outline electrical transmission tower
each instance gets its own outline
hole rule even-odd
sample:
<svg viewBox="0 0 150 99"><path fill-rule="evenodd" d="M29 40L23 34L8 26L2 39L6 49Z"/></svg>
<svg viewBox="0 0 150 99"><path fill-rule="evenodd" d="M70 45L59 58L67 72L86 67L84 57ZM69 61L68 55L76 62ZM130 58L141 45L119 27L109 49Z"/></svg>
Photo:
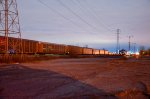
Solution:
<svg viewBox="0 0 150 99"><path fill-rule="evenodd" d="M136 43L133 43L133 52L136 53Z"/></svg>
<svg viewBox="0 0 150 99"><path fill-rule="evenodd" d="M120 36L119 38L120 30L121 29L117 29L117 44L116 49L116 53L119 54L120 46L119 42Z"/></svg>
<svg viewBox="0 0 150 99"><path fill-rule="evenodd" d="M133 36L128 36L129 40L129 46L128 51L131 51L131 38L133 38Z"/></svg>
<svg viewBox="0 0 150 99"><path fill-rule="evenodd" d="M19 19L17 7L17 3L16 0L0 0L0 53L4 53L7 54L14 52L12 53L21 53L21 35L20 28ZM14 39L15 38L17 39Z"/></svg>

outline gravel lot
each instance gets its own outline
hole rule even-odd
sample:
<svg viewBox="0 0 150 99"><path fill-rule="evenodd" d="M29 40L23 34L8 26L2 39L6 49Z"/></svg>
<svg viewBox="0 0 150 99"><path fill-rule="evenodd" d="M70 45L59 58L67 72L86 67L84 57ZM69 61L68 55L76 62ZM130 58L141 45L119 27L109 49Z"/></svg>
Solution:
<svg viewBox="0 0 150 99"><path fill-rule="evenodd" d="M128 59L106 58L72 58L70 59L59 59L47 61L36 62L32 63L0 64L0 99L149 99L150 93L150 58L142 59Z"/></svg>

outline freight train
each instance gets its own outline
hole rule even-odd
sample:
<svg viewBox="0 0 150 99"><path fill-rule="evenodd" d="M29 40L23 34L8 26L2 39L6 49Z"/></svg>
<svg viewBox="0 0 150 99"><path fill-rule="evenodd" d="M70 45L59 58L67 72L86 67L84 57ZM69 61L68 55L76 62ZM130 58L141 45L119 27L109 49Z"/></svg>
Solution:
<svg viewBox="0 0 150 99"><path fill-rule="evenodd" d="M22 47L20 48L22 48L22 52L20 53L27 54L54 54L67 55L65 54L72 55L112 55L112 53L107 51L108 50L100 49L96 49L84 47L75 46L71 45L57 44L45 42L31 40L25 39L21 39L22 43L21 42ZM3 41L4 37L2 36L0 36L0 54L2 54L5 52L1 49L4 49ZM14 51L12 46L11 48L10 46L8 54L9 53L15 53L15 49ZM17 38L9 37L8 39L15 42L15 41L19 40Z"/></svg>

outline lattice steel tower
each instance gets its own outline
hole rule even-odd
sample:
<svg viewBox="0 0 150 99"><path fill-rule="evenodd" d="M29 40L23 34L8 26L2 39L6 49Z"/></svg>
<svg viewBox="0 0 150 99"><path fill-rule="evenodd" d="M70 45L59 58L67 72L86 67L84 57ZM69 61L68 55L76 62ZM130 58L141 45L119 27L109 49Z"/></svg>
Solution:
<svg viewBox="0 0 150 99"><path fill-rule="evenodd" d="M119 38L120 30L121 29L117 29L117 44L116 49L116 53L119 54L120 46L119 42L120 36Z"/></svg>
<svg viewBox="0 0 150 99"><path fill-rule="evenodd" d="M20 29L19 18L18 13L17 4L16 0L0 0L0 49L1 53L6 53L4 54L13 53L21 53L21 34ZM14 39L15 38L17 39Z"/></svg>

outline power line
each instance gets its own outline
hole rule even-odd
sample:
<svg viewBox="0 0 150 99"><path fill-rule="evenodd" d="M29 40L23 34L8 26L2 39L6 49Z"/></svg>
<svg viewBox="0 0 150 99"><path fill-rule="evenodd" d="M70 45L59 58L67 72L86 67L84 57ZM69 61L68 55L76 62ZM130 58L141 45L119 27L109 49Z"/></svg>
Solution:
<svg viewBox="0 0 150 99"><path fill-rule="evenodd" d="M96 14L98 13L95 13L93 9L86 0L85 0L86 4L87 6L88 4L88 8L91 13L94 13L91 15L95 16L95 19L97 19L97 23L98 22L107 30L111 32L114 30L108 28L108 26L107 26L102 22L98 19L100 18L103 19L101 17ZM76 0L77 2L81 4L82 3L78 0Z"/></svg>
<svg viewBox="0 0 150 99"><path fill-rule="evenodd" d="M47 4L40 0L37 0L37 1L52 11L56 13L62 17L66 20L77 26L83 30L83 29L80 25L73 21L69 18L60 13L60 12L49 6ZM88 31L84 29L86 32L90 32Z"/></svg>
<svg viewBox="0 0 150 99"><path fill-rule="evenodd" d="M86 15L88 14L84 11L86 10L83 10L81 5L77 2L74 2L78 0L73 1L75 0L69 0L73 3L79 4L79 9Z"/></svg>
<svg viewBox="0 0 150 99"><path fill-rule="evenodd" d="M83 6L82 5L81 3L77 3L79 2L77 0L73 1L73 0L70 1L73 3L75 3L79 5L80 6L78 6L81 11L87 16L90 17L92 16L89 16L89 13L88 15L85 11L84 9L83 11L83 7L86 9L87 8ZM74 2L76 1L77 1L78 2ZM91 18L94 19L96 18ZM94 21L97 22L99 21ZM90 14L91 15L93 14Z"/></svg>
<svg viewBox="0 0 150 99"><path fill-rule="evenodd" d="M56 10L46 4L42 1L41 0L37 0L37 1L48 8L62 17L66 20L67 20L73 24L79 27L82 27L80 26L73 21L69 18L65 16Z"/></svg>
<svg viewBox="0 0 150 99"><path fill-rule="evenodd" d="M83 10L81 5L80 4L79 8L86 16L90 16L84 11L86 10ZM73 3L79 4L78 3L73 1L74 0L69 0ZM93 32L89 34L91 34L95 33L92 31ZM75 0L75 1L76 1L77 0ZM96 20L96 22L97 22L97 21Z"/></svg>
<svg viewBox="0 0 150 99"><path fill-rule="evenodd" d="M89 23L85 20L79 15L76 13L66 5L60 0L57 0L60 4L74 15L77 17L83 22L95 30L98 30L99 31L96 27Z"/></svg>

